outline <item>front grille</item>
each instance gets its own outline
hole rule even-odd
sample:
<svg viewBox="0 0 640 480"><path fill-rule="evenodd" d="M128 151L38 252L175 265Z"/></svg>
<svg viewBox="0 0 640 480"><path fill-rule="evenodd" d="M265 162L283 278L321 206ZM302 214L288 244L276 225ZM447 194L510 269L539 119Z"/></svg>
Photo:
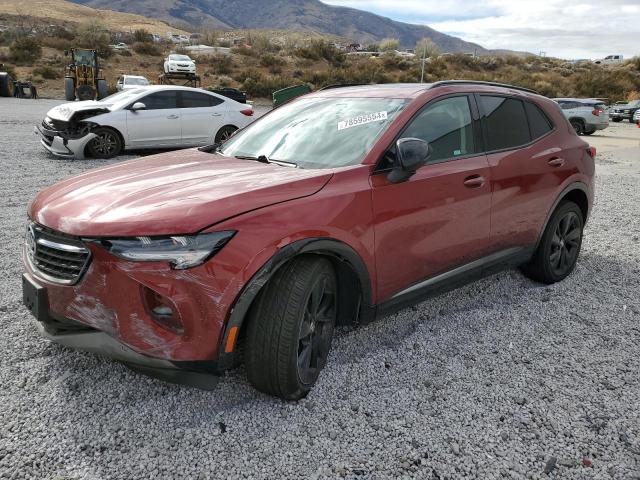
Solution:
<svg viewBox="0 0 640 480"><path fill-rule="evenodd" d="M89 264L90 258L90 252L79 238L57 232L31 222L27 229L25 243L25 250L26 256L32 268L45 279L57 283L70 285L75 283L79 280Z"/></svg>

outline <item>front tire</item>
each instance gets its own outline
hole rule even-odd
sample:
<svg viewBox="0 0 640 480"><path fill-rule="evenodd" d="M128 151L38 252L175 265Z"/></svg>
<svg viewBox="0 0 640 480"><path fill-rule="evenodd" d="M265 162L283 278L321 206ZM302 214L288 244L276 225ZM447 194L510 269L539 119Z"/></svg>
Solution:
<svg viewBox="0 0 640 480"><path fill-rule="evenodd" d="M112 158L120 154L123 148L123 143L118 133L110 128L100 127L91 132L98 135L88 143L86 149L89 156L96 158L107 159Z"/></svg>
<svg viewBox="0 0 640 480"><path fill-rule="evenodd" d="M97 82L97 100L101 100L109 95L108 86L106 80L102 79L98 79Z"/></svg>
<svg viewBox="0 0 640 480"><path fill-rule="evenodd" d="M75 86L74 78L70 77L65 77L64 81L65 99L67 101L75 101L76 97Z"/></svg>
<svg viewBox="0 0 640 480"><path fill-rule="evenodd" d="M583 214L578 205L570 201L566 201L561 203L553 214L548 223L538 247L531 261L521 269L531 279L547 284L553 284L566 278L574 269L580 252L582 241L584 222Z"/></svg>
<svg viewBox="0 0 640 480"><path fill-rule="evenodd" d="M249 321L246 340L245 362L248 379L257 390L288 400L296 400L306 396L315 383L326 362L330 348L337 314L337 283L333 266L329 260L309 255L294 259L279 269L265 287L253 308Z"/></svg>

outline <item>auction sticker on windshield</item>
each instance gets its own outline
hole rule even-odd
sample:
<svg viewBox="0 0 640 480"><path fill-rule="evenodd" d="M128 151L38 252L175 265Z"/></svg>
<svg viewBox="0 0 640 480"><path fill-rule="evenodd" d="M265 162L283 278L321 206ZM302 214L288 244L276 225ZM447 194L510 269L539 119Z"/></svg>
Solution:
<svg viewBox="0 0 640 480"><path fill-rule="evenodd" d="M387 110L379 112L361 115L345 120L338 122L338 130L342 130L357 126L374 122L386 120L387 118Z"/></svg>

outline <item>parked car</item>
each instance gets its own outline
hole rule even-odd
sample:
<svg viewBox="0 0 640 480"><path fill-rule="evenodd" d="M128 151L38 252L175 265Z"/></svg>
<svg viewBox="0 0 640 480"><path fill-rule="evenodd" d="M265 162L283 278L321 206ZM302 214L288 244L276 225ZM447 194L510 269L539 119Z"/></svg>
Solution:
<svg viewBox="0 0 640 480"><path fill-rule="evenodd" d="M195 61L190 58L189 56L180 54L170 54L164 61L164 74L175 74L196 75L196 66Z"/></svg>
<svg viewBox="0 0 640 480"><path fill-rule="evenodd" d="M127 44L122 42L119 43L110 45L109 46L110 48L114 50L126 50L129 48Z"/></svg>
<svg viewBox="0 0 640 480"><path fill-rule="evenodd" d="M633 117L635 113L640 107L640 100L635 100L628 103L612 107L609 114L612 121L619 122L626 119L633 124Z"/></svg>
<svg viewBox="0 0 640 480"><path fill-rule="evenodd" d="M561 98L556 98L555 100L560 106L565 116L569 121L578 135L590 135L599 130L603 130L609 126L609 118L606 106L601 100L589 99Z"/></svg>
<svg viewBox="0 0 640 480"><path fill-rule="evenodd" d="M637 109L634 114L633 119L633 123L638 124L640 124L640 109Z"/></svg>
<svg viewBox="0 0 640 480"><path fill-rule="evenodd" d="M604 65L617 64L621 63L625 60L624 59L623 55L609 55L602 59L599 59L593 62L596 64L600 64Z"/></svg>
<svg viewBox="0 0 640 480"><path fill-rule="evenodd" d="M563 280L574 270L581 247L583 228L592 207L595 150L577 136L555 102L529 91L493 83L449 82L331 88L300 97L270 112L217 147L162 154L98 169L61 182L40 192L28 207L29 224L24 249L23 297L43 335L60 344L106 354L151 372L173 372L174 381L190 382L194 374L218 375L244 358L248 380L259 390L286 399L299 399L311 389L327 361L335 326L363 324L432 295L503 269L519 265L531 279L549 284Z"/></svg>
<svg viewBox="0 0 640 480"><path fill-rule="evenodd" d="M221 95L195 88L172 86L149 86L120 92L98 101L84 101L65 104L55 107L48 112L41 125L35 127L44 148L56 156L82 159L85 155L98 158L111 158L127 150L189 147L221 142L238 129L247 126L252 120L253 110L251 105L242 104Z"/></svg>
<svg viewBox="0 0 640 480"><path fill-rule="evenodd" d="M127 75L123 75L118 78L116 85L116 89L119 91L140 88L138 87L145 86L149 86L150 84L149 80L145 76Z"/></svg>

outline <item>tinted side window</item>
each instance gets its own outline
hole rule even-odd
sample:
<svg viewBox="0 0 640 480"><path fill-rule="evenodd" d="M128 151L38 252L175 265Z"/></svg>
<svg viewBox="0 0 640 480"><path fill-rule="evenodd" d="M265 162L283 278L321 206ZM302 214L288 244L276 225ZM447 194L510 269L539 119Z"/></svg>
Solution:
<svg viewBox="0 0 640 480"><path fill-rule="evenodd" d="M156 92L146 96L139 100L140 101L145 104L147 110L164 109L170 109L177 108L177 98L176 91L164 91L160 92Z"/></svg>
<svg viewBox="0 0 640 480"><path fill-rule="evenodd" d="M543 136L554 128L548 118L540 108L532 103L528 102L524 102L526 111L528 116L531 133L531 136L534 140Z"/></svg>
<svg viewBox="0 0 640 480"><path fill-rule="evenodd" d="M430 143L433 151L430 161L434 161L468 155L476 152L472 124L472 119L467 96L448 98L437 102L424 109L408 126L401 138L413 137L422 139Z"/></svg>
<svg viewBox="0 0 640 480"><path fill-rule="evenodd" d="M203 93L188 91L182 91L181 94L182 101L181 102L181 108L198 108L215 106L223 102L216 97Z"/></svg>
<svg viewBox="0 0 640 480"><path fill-rule="evenodd" d="M482 95L480 99L481 104L488 136L488 150L498 150L517 147L528 143L531 141L527 119L522 101L511 98L488 96Z"/></svg>

